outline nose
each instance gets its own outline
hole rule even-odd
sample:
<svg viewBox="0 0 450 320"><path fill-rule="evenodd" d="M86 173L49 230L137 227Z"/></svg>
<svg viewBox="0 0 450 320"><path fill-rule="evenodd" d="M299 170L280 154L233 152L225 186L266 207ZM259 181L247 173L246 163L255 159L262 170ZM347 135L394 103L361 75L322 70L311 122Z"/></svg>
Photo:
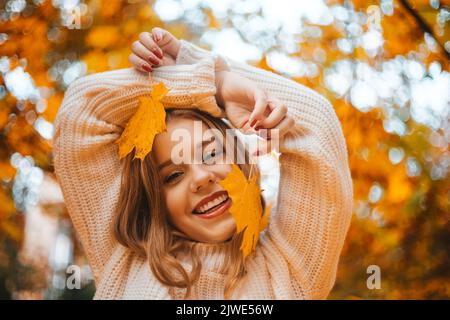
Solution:
<svg viewBox="0 0 450 320"><path fill-rule="evenodd" d="M191 168L192 172L192 177L193 177L191 181L190 188L192 192L197 192L206 187L211 183L213 183L217 180L215 174L202 164L197 165L193 164Z"/></svg>

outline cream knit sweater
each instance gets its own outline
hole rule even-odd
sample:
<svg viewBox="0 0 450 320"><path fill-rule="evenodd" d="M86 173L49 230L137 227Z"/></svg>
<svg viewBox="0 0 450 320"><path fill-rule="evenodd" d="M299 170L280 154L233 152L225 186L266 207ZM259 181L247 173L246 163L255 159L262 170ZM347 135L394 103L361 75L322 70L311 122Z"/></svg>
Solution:
<svg viewBox="0 0 450 320"><path fill-rule="evenodd" d="M154 277L145 259L140 258L116 242L112 236L111 221L120 191L121 167L118 157L118 146L114 142L120 135L126 123L138 107L137 96L148 95L151 84L162 81L172 90L163 100L165 107L191 108L197 107L217 116L222 113L215 100L215 71L227 65L232 71L249 78L282 100L288 108L288 113L295 121L295 128L280 141L280 167L281 173L277 206L272 211L269 227L262 233L255 254L248 260L248 275L234 292L233 299L325 299L333 287L340 253L351 218L353 192L344 137L339 122L331 105L325 98L308 88L276 74L212 54L182 39L176 66L159 67L152 72L152 80L133 69L124 69L90 75L76 80L68 89L55 121L54 152L55 173L60 183L68 210L92 268L97 289L95 299L182 299L185 291L178 289L171 292ZM201 275L193 288L193 299L222 299L225 275L220 272L227 243L217 245L201 243L198 247L203 266ZM189 260L182 262L189 269Z"/></svg>

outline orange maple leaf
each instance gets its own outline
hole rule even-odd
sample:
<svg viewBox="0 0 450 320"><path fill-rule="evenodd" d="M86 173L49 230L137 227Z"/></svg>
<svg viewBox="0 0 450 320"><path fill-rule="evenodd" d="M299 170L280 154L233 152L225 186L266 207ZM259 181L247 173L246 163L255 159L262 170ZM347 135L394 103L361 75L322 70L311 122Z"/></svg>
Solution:
<svg viewBox="0 0 450 320"><path fill-rule="evenodd" d="M236 164L232 164L232 171L228 174L226 178L218 182L228 193L233 203L230 209L230 212L236 222L237 232L244 231L242 243L240 249L245 257L255 250L259 237L259 233L267 227L269 221L270 205L266 205L264 216L262 211L261 196L261 191L257 182L258 176L256 175L247 179L244 174Z"/></svg>
<svg viewBox="0 0 450 320"><path fill-rule="evenodd" d="M139 98L140 102L138 109L128 122L121 136L121 137L114 142L119 144L119 159L121 159L131 152L135 147L136 149L135 157L143 160L148 153L152 150L153 142L156 134L166 131L166 125L165 121L166 113L163 105L160 100L166 95L169 90L165 87L164 82L157 83L159 84L154 85L150 97L143 96Z"/></svg>

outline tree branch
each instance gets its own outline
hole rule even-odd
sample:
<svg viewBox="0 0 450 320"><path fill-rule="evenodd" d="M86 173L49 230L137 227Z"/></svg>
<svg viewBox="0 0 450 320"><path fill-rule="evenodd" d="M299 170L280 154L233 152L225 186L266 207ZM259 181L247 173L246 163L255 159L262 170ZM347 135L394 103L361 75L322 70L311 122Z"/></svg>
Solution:
<svg viewBox="0 0 450 320"><path fill-rule="evenodd" d="M412 15L416 22L422 30L422 31L430 34L434 39L448 60L450 60L450 54L440 42L439 42L437 37L432 29L425 21L414 9L407 0L399 0L399 1L407 12Z"/></svg>

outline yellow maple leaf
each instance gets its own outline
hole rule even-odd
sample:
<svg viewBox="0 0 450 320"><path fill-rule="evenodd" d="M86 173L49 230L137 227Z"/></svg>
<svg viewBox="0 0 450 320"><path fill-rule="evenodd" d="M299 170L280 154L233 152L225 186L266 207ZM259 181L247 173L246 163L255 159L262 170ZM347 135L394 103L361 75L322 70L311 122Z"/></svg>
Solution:
<svg viewBox="0 0 450 320"><path fill-rule="evenodd" d="M266 206L264 215L262 211L261 196L261 191L257 182L258 176L255 175L248 180L240 169L236 164L232 164L232 171L228 174L226 178L218 183L227 191L233 203L230 209L231 214L235 220L238 233L244 231L242 243L240 249L245 257L255 250L259 237L259 233L266 228L269 220L270 209L270 205Z"/></svg>
<svg viewBox="0 0 450 320"><path fill-rule="evenodd" d="M168 91L163 82L161 82L153 86L152 92L150 97L143 96L139 98L140 102L138 109L128 122L119 139L114 142L119 143L119 159L121 159L131 152L136 147L135 158L143 160L148 153L152 150L153 142L156 134L166 131L165 117L166 115L164 107L160 100L167 94Z"/></svg>

